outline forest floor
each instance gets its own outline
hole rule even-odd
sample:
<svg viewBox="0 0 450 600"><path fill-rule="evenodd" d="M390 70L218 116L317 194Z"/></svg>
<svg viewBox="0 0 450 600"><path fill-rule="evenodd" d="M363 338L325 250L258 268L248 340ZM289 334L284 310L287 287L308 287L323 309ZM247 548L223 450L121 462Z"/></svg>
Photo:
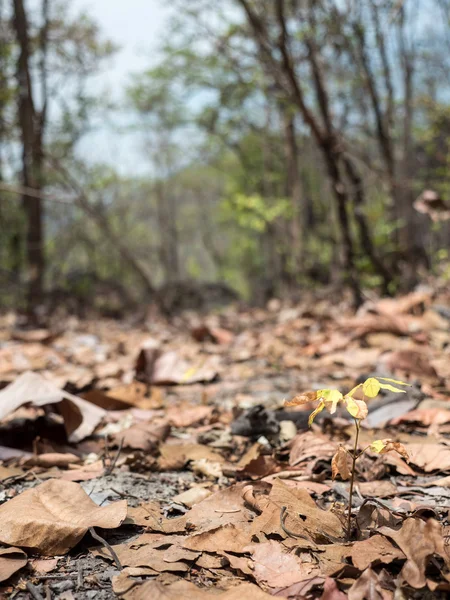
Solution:
<svg viewBox="0 0 450 600"><path fill-rule="evenodd" d="M340 600L428 598L447 598L450 588L450 353L450 291L425 288L400 298L369 301L355 314L343 303L313 297L293 305L272 300L265 309L228 309L209 315L186 314L169 320L157 318L143 322L68 319L45 329L22 329L13 313L0 319L0 598L47 600L123 599L254 600L269 598ZM384 391L368 403L370 413L361 423L359 449L380 438L402 443L407 454L367 452L359 458L352 502L351 536L346 535L349 482L332 476L332 459L341 444L351 451L355 427L349 414L340 408L333 416L325 409L308 428L308 416L317 403L284 408L284 402L306 391L333 388L346 392L369 377L395 378L412 384L403 395Z"/></svg>

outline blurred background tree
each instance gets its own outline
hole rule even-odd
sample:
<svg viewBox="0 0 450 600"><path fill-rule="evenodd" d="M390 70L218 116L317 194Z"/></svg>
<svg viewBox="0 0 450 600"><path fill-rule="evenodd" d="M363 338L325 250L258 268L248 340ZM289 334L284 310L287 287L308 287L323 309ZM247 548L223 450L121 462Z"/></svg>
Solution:
<svg viewBox="0 0 450 600"><path fill-rule="evenodd" d="M56 297L102 308L136 306L172 293L181 297L183 281L191 290L214 282L225 292L227 286L249 301L262 302L273 296L297 293L303 286L348 285L357 304L365 287L390 294L416 285L421 277L440 272L441 262L447 262L450 231L447 206L450 121L449 92L450 0L229 0L174 0L157 56L148 69L123 81L122 102L115 105L99 91L94 80L118 50L88 15L75 13L71 0L3 0L0 4L0 251L1 305L26 309L31 316L39 306L54 306ZM125 137L131 132L145 169L141 174L124 175L113 165L89 161L77 150L97 122L118 122ZM417 206L416 199L426 189L433 190L441 203Z"/></svg>

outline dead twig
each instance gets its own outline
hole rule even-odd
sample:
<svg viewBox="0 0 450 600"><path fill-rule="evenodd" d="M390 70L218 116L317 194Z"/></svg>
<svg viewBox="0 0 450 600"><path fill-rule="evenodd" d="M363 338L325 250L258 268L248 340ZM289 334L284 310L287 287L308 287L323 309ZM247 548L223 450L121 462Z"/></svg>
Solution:
<svg viewBox="0 0 450 600"><path fill-rule="evenodd" d="M115 467L119 457L122 450L123 445L124 441L124 436L120 441L118 449L113 459L105 470L104 476L105 475L110 475L113 471Z"/></svg>
<svg viewBox="0 0 450 600"><path fill-rule="evenodd" d="M35 600L45 600L45 599L40 593L36 587L31 582L27 582L26 585L27 590Z"/></svg>
<svg viewBox="0 0 450 600"><path fill-rule="evenodd" d="M90 533L93 538L98 541L108 550L112 557L118 569L121 570L123 568L119 559L116 553L112 547L105 539L98 535L93 527L90 527L89 530Z"/></svg>

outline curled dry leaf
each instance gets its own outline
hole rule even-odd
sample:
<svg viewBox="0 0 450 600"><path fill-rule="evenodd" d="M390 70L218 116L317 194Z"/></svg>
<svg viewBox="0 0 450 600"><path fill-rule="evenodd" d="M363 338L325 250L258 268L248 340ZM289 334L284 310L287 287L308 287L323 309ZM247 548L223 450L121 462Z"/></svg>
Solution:
<svg viewBox="0 0 450 600"><path fill-rule="evenodd" d="M52 404L56 405L63 418L65 427L70 441L79 441L93 432L106 413L103 409L83 399L62 390L39 374L31 372L25 372L12 383L0 391L0 420L7 416L21 406L29 402L36 406L42 406Z"/></svg>
<svg viewBox="0 0 450 600"><path fill-rule="evenodd" d="M433 555L439 555L444 561L448 570L450 563L450 558L446 551L441 524L434 519L423 520L418 518L408 518L403 523L401 529L397 531L383 527L380 532L394 541L397 546L401 549L406 556L407 560L401 572L403 579L412 587L418 589L426 586L426 568Z"/></svg>
<svg viewBox="0 0 450 600"><path fill-rule="evenodd" d="M404 445L398 442L394 442L388 438L383 440L376 440L370 444L370 450L375 453L380 454L384 454L391 451L394 451L401 455L408 463L410 457Z"/></svg>
<svg viewBox="0 0 450 600"><path fill-rule="evenodd" d="M59 555L67 552L80 541L90 527L96 526L107 529L116 528L125 520L127 512L127 504L125 500L101 507L94 503L78 483L55 479L50 480L24 492L0 506L0 541L5 544L28 548L44 555Z"/></svg>
<svg viewBox="0 0 450 600"><path fill-rule="evenodd" d="M15 573L26 565L28 560L27 555L19 548L12 547L10 548L0 548L0 582L5 581Z"/></svg>
<svg viewBox="0 0 450 600"><path fill-rule="evenodd" d="M332 479L334 480L338 474L339 474L344 481L350 478L349 457L347 451L341 445L337 451L335 455L333 456L331 465L332 467Z"/></svg>
<svg viewBox="0 0 450 600"><path fill-rule="evenodd" d="M284 405L288 407L293 406L299 406L313 402L318 398L318 391L306 391L299 395L294 397L291 401L285 401Z"/></svg>

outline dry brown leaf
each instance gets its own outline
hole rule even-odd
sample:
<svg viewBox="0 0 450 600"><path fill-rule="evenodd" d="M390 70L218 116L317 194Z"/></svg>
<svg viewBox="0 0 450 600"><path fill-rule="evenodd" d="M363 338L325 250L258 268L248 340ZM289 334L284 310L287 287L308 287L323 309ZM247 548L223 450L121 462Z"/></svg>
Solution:
<svg viewBox="0 0 450 600"><path fill-rule="evenodd" d="M409 455L410 463L419 467L426 472L431 472L436 470L441 471L445 471L450 469L450 448L441 444L404 444Z"/></svg>
<svg viewBox="0 0 450 600"><path fill-rule="evenodd" d="M194 339L199 342L208 341L216 343L220 345L226 345L231 343L234 338L234 334L227 330L222 328L216 327L211 327L205 324L196 326L191 330L191 334Z"/></svg>
<svg viewBox="0 0 450 600"><path fill-rule="evenodd" d="M15 573L26 565L28 561L27 555L19 548L12 547L10 548L0 548L0 582L5 581Z"/></svg>
<svg viewBox="0 0 450 600"><path fill-rule="evenodd" d="M348 593L348 600L387 600L388 597L385 594L380 584L381 577L371 569L369 567L355 582L350 589Z"/></svg>
<svg viewBox="0 0 450 600"><path fill-rule="evenodd" d="M159 531L163 532L164 530L161 524L163 517L161 509L157 502L150 502L148 503L144 503L137 507L128 507L125 524L132 524L151 528L154 531Z"/></svg>
<svg viewBox="0 0 450 600"><path fill-rule="evenodd" d="M245 532L233 524L227 524L216 529L195 535L191 535L183 544L183 547L193 550L208 552L226 551L236 553L234 554L244 553L244 547L250 544L251 536L249 532Z"/></svg>
<svg viewBox="0 0 450 600"><path fill-rule="evenodd" d="M390 481L384 480L378 481L359 482L357 485L359 491L363 497L367 497L384 498L391 497L396 495L398 491L396 486Z"/></svg>
<svg viewBox="0 0 450 600"><path fill-rule="evenodd" d="M409 518L404 521L400 530L396 531L384 527L378 531L393 540L406 556L407 560L400 574L408 584L417 589L424 587L426 583L425 571L430 558L435 554L439 555L444 561L448 569L450 565L450 560L445 548L442 527L438 521L431 519L424 521L421 519Z"/></svg>
<svg viewBox="0 0 450 600"><path fill-rule="evenodd" d="M416 375L420 377L424 377L437 378L437 374L429 359L425 353L411 350L398 350L384 355L382 359L383 364L388 371L392 373L399 372L403 372L409 375Z"/></svg>
<svg viewBox="0 0 450 600"><path fill-rule="evenodd" d="M331 459L337 449L338 445L334 442L330 441L326 436L317 435L310 431L307 431L296 436L290 443L290 451L289 462L290 466L296 466L307 461L308 471L312 471L317 461L323 459Z"/></svg>
<svg viewBox="0 0 450 600"><path fill-rule="evenodd" d="M301 394L296 396L290 401L285 401L284 405L287 407L295 406L299 406L307 404L314 402L317 398L317 391L306 391Z"/></svg>
<svg viewBox="0 0 450 600"><path fill-rule="evenodd" d="M0 532L0 541L5 544L28 548L44 555L55 555L64 554L79 542L90 527L99 527L109 529L118 527L126 518L127 504L125 500L102 507L97 506L77 483L52 479L22 493L0 506L0 521L2 525Z"/></svg>
<svg viewBox="0 0 450 600"><path fill-rule="evenodd" d="M402 517L393 513L389 508L381 506L380 504L369 500L361 507L357 517L357 522L360 530L378 530L380 527L387 526L391 528L396 528L402 523Z"/></svg>
<svg viewBox="0 0 450 600"><path fill-rule="evenodd" d="M190 508L196 504L200 502L211 495L213 493L209 490L198 486L195 486L177 495L172 498L173 501L181 503Z"/></svg>
<svg viewBox="0 0 450 600"><path fill-rule="evenodd" d="M203 405L193 406L189 404L178 406L174 406L167 409L166 414L167 420L175 427L189 427L204 422L209 422L214 409L214 406L207 406Z"/></svg>
<svg viewBox="0 0 450 600"><path fill-rule="evenodd" d="M59 558L50 558L46 559L34 559L30 561L30 566L36 574L45 574L55 570L59 562Z"/></svg>
<svg viewBox="0 0 450 600"><path fill-rule="evenodd" d="M227 524L234 524L244 530L254 516L254 512L248 509L242 494L246 484L244 483L239 483L217 492L197 504L183 516L175 519L165 519L161 525L167 533L183 532L187 528L192 529L197 532L203 532L212 530Z"/></svg>
<svg viewBox="0 0 450 600"><path fill-rule="evenodd" d="M310 563L302 563L298 557L285 551L280 544L272 540L266 543L255 544L247 547L247 551L251 552L254 565L254 576L257 582L274 589L284 589L296 583L301 582L314 576L319 575L320 571L318 567Z"/></svg>
<svg viewBox="0 0 450 600"><path fill-rule="evenodd" d="M208 382L214 380L217 375L217 357L210 357L198 360L195 364L190 364L186 361L175 351L171 351L158 356L153 364L151 383L155 385L188 384L203 382Z"/></svg>
<svg viewBox="0 0 450 600"><path fill-rule="evenodd" d="M204 600L210 599L223 600L269 600L273 597L263 591L255 585L250 583L242 583L226 591L208 590L199 588L192 583L184 580L181 580L166 586L158 581L148 581L141 585L133 588L128 592L122 593L121 597L125 600Z"/></svg>
<svg viewBox="0 0 450 600"><path fill-rule="evenodd" d="M334 480L338 474L340 475L343 480L348 480L350 477L350 473L349 462L350 458L347 451L340 445L338 449L333 457L331 465L332 467L332 479Z"/></svg>
<svg viewBox="0 0 450 600"><path fill-rule="evenodd" d="M105 470L104 463L100 460L81 466L78 468L71 469L64 471L60 472L57 477L66 481L73 481L78 482L91 480L100 477L104 474Z"/></svg>
<svg viewBox="0 0 450 600"><path fill-rule="evenodd" d="M317 551L318 549L317 557L319 562L321 575L329 577L329 576L338 575L345 567L348 563L347 559L351 556L351 547L347 544L330 544L318 546Z"/></svg>
<svg viewBox="0 0 450 600"><path fill-rule="evenodd" d="M22 465L28 467L37 466L47 468L54 467L63 468L67 468L69 465L78 463L81 461L80 457L70 453L45 453L23 460Z"/></svg>
<svg viewBox="0 0 450 600"><path fill-rule="evenodd" d="M389 564L394 560L406 558L403 552L392 544L387 538L381 535L374 535L366 540L355 542L351 551L351 556L353 564L362 571L371 566L378 563Z"/></svg>
<svg viewBox="0 0 450 600"><path fill-rule="evenodd" d="M305 489L288 486L280 480L275 480L269 496L269 501L261 514L252 521L252 534L263 533L269 535L276 534L283 538L287 536L281 525L281 508L286 507L285 527L296 534L316 542L327 540L329 535L333 540L341 538L344 534L343 527L337 516L329 511L320 510Z"/></svg>
<svg viewBox="0 0 450 600"><path fill-rule="evenodd" d="M105 415L104 410L78 397L61 390L39 374L28 371L19 376L15 381L0 391L0 421L21 406L29 402L35 406L41 406L55 404L58 411L62 414L66 430L70 441L79 441L92 433Z"/></svg>
<svg viewBox="0 0 450 600"><path fill-rule="evenodd" d="M346 594L345 594L339 590L335 581L335 580L328 577L325 581L322 595L319 600L346 600L347 598Z"/></svg>
<svg viewBox="0 0 450 600"><path fill-rule="evenodd" d="M143 451L149 453L153 453L157 450L159 443L163 441L169 436L171 428L168 424L156 426L150 422L146 423L138 423L130 427L111 436L112 441L118 445L122 444L124 448L129 448Z"/></svg>
<svg viewBox="0 0 450 600"><path fill-rule="evenodd" d="M16 467L7 467L0 465L0 481L14 477L20 476L24 474L23 470Z"/></svg>
<svg viewBox="0 0 450 600"><path fill-rule="evenodd" d="M418 423L426 427L433 425L439 425L450 422L450 410L445 410L438 408L421 409L420 407L415 410L410 411L404 415L391 420L390 424L395 426L401 423Z"/></svg>
<svg viewBox="0 0 450 600"><path fill-rule="evenodd" d="M152 538L145 534L132 542L116 545L113 548L117 555L122 565L126 567L147 567L158 573L163 572L188 572L190 568L189 565L193 562L200 556L200 552L195 551L183 548L181 544L184 538L180 536L168 536L164 537L158 536L152 542ZM108 560L112 560L111 554L103 548L94 551L95 555L100 556ZM148 543L144 542L148 539Z"/></svg>
<svg viewBox="0 0 450 600"><path fill-rule="evenodd" d="M183 468L189 461L202 459L206 459L215 463L225 463L222 456L205 445L189 443L167 443L160 446L160 455L159 462L161 470L174 470Z"/></svg>

